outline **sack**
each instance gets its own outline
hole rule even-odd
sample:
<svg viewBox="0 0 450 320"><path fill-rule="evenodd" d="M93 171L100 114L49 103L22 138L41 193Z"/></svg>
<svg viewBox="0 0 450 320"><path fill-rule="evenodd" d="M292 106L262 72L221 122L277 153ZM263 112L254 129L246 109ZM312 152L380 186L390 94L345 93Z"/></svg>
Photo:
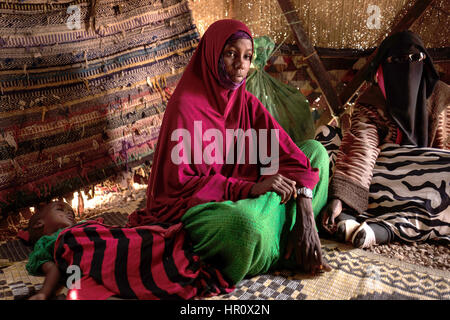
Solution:
<svg viewBox="0 0 450 320"><path fill-rule="evenodd" d="M275 43L267 36L254 38L254 57L253 64L255 69L247 79L246 84L246 89L257 97L281 126L285 130L295 143L298 143L308 139L313 139L315 131L314 122L310 109L308 100L303 96L299 90L280 81L269 75L264 69L267 61L273 53L275 48Z"/></svg>

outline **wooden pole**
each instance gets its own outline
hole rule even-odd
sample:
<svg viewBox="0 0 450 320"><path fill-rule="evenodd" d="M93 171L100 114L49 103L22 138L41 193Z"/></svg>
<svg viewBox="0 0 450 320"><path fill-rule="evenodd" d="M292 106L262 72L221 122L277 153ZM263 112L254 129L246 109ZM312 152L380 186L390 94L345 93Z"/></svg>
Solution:
<svg viewBox="0 0 450 320"><path fill-rule="evenodd" d="M284 15L294 34L296 42L308 65L313 73L324 96L332 114L340 114L343 110L343 106L339 98L335 89L331 83L331 79L315 49L311 44L306 33L303 28L299 20L299 17L295 9L290 0L278 0L278 2Z"/></svg>
<svg viewBox="0 0 450 320"><path fill-rule="evenodd" d="M393 27L389 35L402 31L409 29L413 25L415 21L421 17L426 10L435 0L417 0L416 2L410 9L402 19ZM377 52L376 49L368 58L365 65L358 71L350 83L342 89L342 91L339 96L340 100L344 105L353 98L354 94L361 88L365 81L365 79L369 70L370 64ZM379 41L380 44L384 38Z"/></svg>

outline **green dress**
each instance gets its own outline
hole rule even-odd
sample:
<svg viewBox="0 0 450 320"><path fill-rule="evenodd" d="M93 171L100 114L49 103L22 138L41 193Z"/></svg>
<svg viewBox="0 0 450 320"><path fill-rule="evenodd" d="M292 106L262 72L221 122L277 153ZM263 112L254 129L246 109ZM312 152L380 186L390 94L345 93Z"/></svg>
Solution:
<svg viewBox="0 0 450 320"><path fill-rule="evenodd" d="M205 203L191 208L182 216L182 221L194 245L194 250L203 259L212 263L219 268L230 281L237 283L245 277L264 273L276 266L283 265L288 266L293 264L293 254L290 262L280 258L285 250L288 234L295 224L296 212L296 202L293 198L287 204L280 204L281 197L274 192L269 192L257 198L243 199L235 202L231 201ZM310 160L312 167L319 169L319 183L314 187L312 204L315 218L327 202L329 175L329 158L327 152L320 142L313 140L308 140L297 145Z"/></svg>
<svg viewBox="0 0 450 320"><path fill-rule="evenodd" d="M54 254L54 246L60 232L65 229L61 228L56 232L50 235L46 235L39 238L35 244L33 250L30 254L26 265L26 269L31 275L35 276L39 276L43 275L43 274L40 268L45 262L54 261L53 252Z"/></svg>

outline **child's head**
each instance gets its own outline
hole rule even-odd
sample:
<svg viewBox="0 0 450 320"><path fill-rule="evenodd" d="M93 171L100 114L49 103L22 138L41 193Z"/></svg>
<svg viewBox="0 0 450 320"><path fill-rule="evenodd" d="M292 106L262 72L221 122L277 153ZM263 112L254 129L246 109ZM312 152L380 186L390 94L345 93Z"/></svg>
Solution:
<svg viewBox="0 0 450 320"><path fill-rule="evenodd" d="M65 228L71 226L75 223L75 215L71 206L62 201L58 201L54 202L51 202L40 207L30 218L28 226L28 231L30 236L30 240L33 244L35 242L44 235L48 235L52 234L61 228Z"/></svg>

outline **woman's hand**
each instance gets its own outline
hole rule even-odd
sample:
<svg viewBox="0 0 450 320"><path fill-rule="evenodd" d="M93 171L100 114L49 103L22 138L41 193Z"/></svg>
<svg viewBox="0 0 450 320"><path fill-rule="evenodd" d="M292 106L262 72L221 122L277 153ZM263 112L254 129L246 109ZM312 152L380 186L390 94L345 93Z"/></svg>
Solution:
<svg viewBox="0 0 450 320"><path fill-rule="evenodd" d="M335 233L337 229L337 225L335 221L336 218L341 214L342 210L342 204L341 200L337 199L332 199L327 205L321 212L322 220L321 219L322 226L328 233L333 234Z"/></svg>
<svg viewBox="0 0 450 320"><path fill-rule="evenodd" d="M290 200L292 196L296 199L296 182L280 174L275 175L271 176L263 181L259 182L254 185L250 191L250 196L257 197L269 191L273 191L280 195L282 199L281 202L282 204L286 203Z"/></svg>
<svg viewBox="0 0 450 320"><path fill-rule="evenodd" d="M297 220L289 236L286 252L285 259L289 258L294 251L295 255L295 258L298 265L303 267L304 271L314 275L322 271L330 271L331 267L322 259L321 245L316 226L312 206L312 200L304 197L299 197L297 200Z"/></svg>

